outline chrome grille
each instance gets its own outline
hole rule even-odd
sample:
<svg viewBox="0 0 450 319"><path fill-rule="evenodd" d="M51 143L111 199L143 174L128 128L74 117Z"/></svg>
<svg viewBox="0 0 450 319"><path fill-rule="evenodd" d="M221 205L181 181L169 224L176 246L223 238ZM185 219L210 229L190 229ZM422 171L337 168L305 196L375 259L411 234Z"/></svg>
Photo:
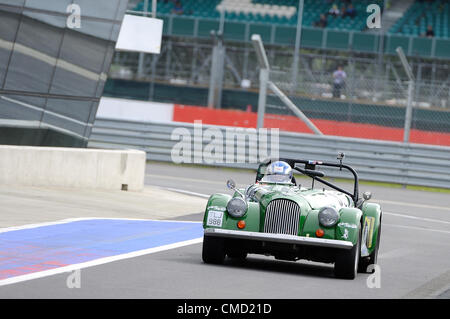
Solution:
<svg viewBox="0 0 450 319"><path fill-rule="evenodd" d="M270 202L266 209L264 228L264 233L271 233L284 234L297 235L298 231L300 214L300 208L298 204L293 201L289 200L281 199L277 199Z"/></svg>

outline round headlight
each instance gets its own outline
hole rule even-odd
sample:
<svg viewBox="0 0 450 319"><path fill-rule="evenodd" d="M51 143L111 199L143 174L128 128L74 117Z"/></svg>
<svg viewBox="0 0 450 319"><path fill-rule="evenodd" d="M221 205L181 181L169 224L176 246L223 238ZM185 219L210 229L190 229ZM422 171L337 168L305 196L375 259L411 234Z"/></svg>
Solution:
<svg viewBox="0 0 450 319"><path fill-rule="evenodd" d="M233 217L238 218L242 217L245 213L247 209L247 204L242 198L236 197L230 200L227 205L227 210L229 214Z"/></svg>
<svg viewBox="0 0 450 319"><path fill-rule="evenodd" d="M336 225L339 220L339 213L334 208L330 207L323 207L319 212L318 214L319 222L322 226L327 227L331 227L335 225Z"/></svg>

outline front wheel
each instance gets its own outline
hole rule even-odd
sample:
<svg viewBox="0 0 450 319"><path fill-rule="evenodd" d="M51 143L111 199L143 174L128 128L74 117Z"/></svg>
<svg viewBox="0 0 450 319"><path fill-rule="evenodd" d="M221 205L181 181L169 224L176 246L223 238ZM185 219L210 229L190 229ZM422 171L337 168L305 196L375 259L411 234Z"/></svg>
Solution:
<svg viewBox="0 0 450 319"><path fill-rule="evenodd" d="M202 258L205 263L218 264L222 264L224 260L225 256L225 248L224 239L216 237L204 236L203 243L202 254Z"/></svg>
<svg viewBox="0 0 450 319"><path fill-rule="evenodd" d="M240 242L235 240L231 241L228 241L227 244L226 251L226 255L231 259L237 261L243 261L247 258L247 253Z"/></svg>
<svg viewBox="0 0 450 319"><path fill-rule="evenodd" d="M358 238L356 243L352 249L341 252L337 254L334 269L334 273L337 278L349 279L353 279L356 277L358 269L358 265L360 257L361 243L361 226L359 223L358 228Z"/></svg>
<svg viewBox="0 0 450 319"><path fill-rule="evenodd" d="M228 257L234 260L243 261L245 260L247 256L247 252L241 251L231 251L227 253L227 255Z"/></svg>

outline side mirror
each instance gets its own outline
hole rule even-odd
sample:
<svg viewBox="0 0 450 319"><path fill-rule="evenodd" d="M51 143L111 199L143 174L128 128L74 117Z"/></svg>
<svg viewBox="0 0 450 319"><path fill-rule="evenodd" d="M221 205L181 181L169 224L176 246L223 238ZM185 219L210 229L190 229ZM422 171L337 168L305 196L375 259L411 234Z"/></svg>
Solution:
<svg viewBox="0 0 450 319"><path fill-rule="evenodd" d="M339 152L337 158L339 160L340 164L340 171L342 171L342 168L343 160L345 156L344 152Z"/></svg>
<svg viewBox="0 0 450 319"><path fill-rule="evenodd" d="M237 189L236 188L236 183L231 179L230 178L227 182L227 187L231 190L233 190L237 192L241 197L245 199L245 195Z"/></svg>
<svg viewBox="0 0 450 319"><path fill-rule="evenodd" d="M236 187L236 183L231 179L230 178L227 182L227 187L232 190L234 190Z"/></svg>
<svg viewBox="0 0 450 319"><path fill-rule="evenodd" d="M372 197L372 193L370 192L364 192L363 194L363 198L367 201L371 199Z"/></svg>

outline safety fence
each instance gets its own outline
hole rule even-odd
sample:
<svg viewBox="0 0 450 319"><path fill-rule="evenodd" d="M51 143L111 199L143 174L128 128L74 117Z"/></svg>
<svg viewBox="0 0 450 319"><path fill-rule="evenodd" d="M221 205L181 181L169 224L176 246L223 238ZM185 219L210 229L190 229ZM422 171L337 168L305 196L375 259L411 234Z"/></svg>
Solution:
<svg viewBox="0 0 450 319"><path fill-rule="evenodd" d="M402 141L406 107L402 106L381 104L373 102L369 103L353 99L314 98L310 96L299 96L289 94L290 98L308 118L314 122L326 121L320 128L325 134L340 136L398 141ZM129 81L109 79L105 87L104 96L139 100L164 102L182 105L203 106L207 104L208 94L208 89L196 87L169 85L158 83L154 85L154 98L149 98L150 84L136 81ZM427 108L417 107L413 105L410 142L414 143L450 146L450 111L446 109ZM222 109L195 108L195 114L189 114L198 119L202 119L205 123L215 125L233 125L223 122L228 118L221 114L208 123L206 119L198 114L231 111L247 111L250 105L252 112L257 112L258 100L258 93L253 91L224 89L222 95ZM281 100L271 93L267 95L266 113L273 118L288 118L295 117L293 112L285 107ZM304 132L296 117L296 121L277 121L276 126L285 131ZM274 82L287 93L289 93L289 87L285 85L275 77ZM256 113L247 113L241 112L246 119L254 117ZM178 121L186 122L184 117ZM315 124L321 126L320 122Z"/></svg>
<svg viewBox="0 0 450 319"><path fill-rule="evenodd" d="M280 157L305 159L337 162L336 156L340 151L345 153L345 163L354 167L362 180L434 187L450 188L450 147L445 147L417 144L412 144L330 136L319 136L315 135L280 131L274 136L270 137L270 146L267 150L267 155L272 155L277 148ZM251 141L257 140L258 146L269 139L261 140L255 129L246 129L233 127L202 125L200 129L193 124L185 123L166 123L127 121L97 118L94 124L88 146L93 147L111 149L120 149L129 148L142 150L146 152L148 160L172 162L174 151L180 144L182 135L190 137L184 141L189 141L188 150L184 157L189 163L240 168L257 168L257 162L251 162L249 155L254 147ZM211 144L211 139L204 138L206 132L225 137L221 140L216 140L214 144L224 150L230 142L234 143L233 148L234 158L241 158L245 161L227 163L223 159L216 156L211 157L209 152L204 152ZM322 169L328 177L346 177L340 171ZM271 143L278 138L278 146Z"/></svg>
<svg viewBox="0 0 450 319"><path fill-rule="evenodd" d="M288 95L294 104L304 111L310 111L310 116L322 118L327 113L326 117L333 120L372 124L400 128L404 128L406 107L410 98L413 110L411 127L418 130L450 133L449 112L450 100L449 87L446 82L427 83L421 80L416 81L413 85L412 91L408 91L408 80L403 76L389 79L389 75L398 75L393 68L386 72L384 79L370 76L377 72L375 65L369 66L364 70L357 70L350 60L348 67L331 69L327 74L323 73L324 67L321 71L301 70L297 87L292 86L292 73L288 71L271 70L269 79ZM273 100L266 106L269 113L292 114L280 101ZM403 71L398 66L397 71Z"/></svg>

